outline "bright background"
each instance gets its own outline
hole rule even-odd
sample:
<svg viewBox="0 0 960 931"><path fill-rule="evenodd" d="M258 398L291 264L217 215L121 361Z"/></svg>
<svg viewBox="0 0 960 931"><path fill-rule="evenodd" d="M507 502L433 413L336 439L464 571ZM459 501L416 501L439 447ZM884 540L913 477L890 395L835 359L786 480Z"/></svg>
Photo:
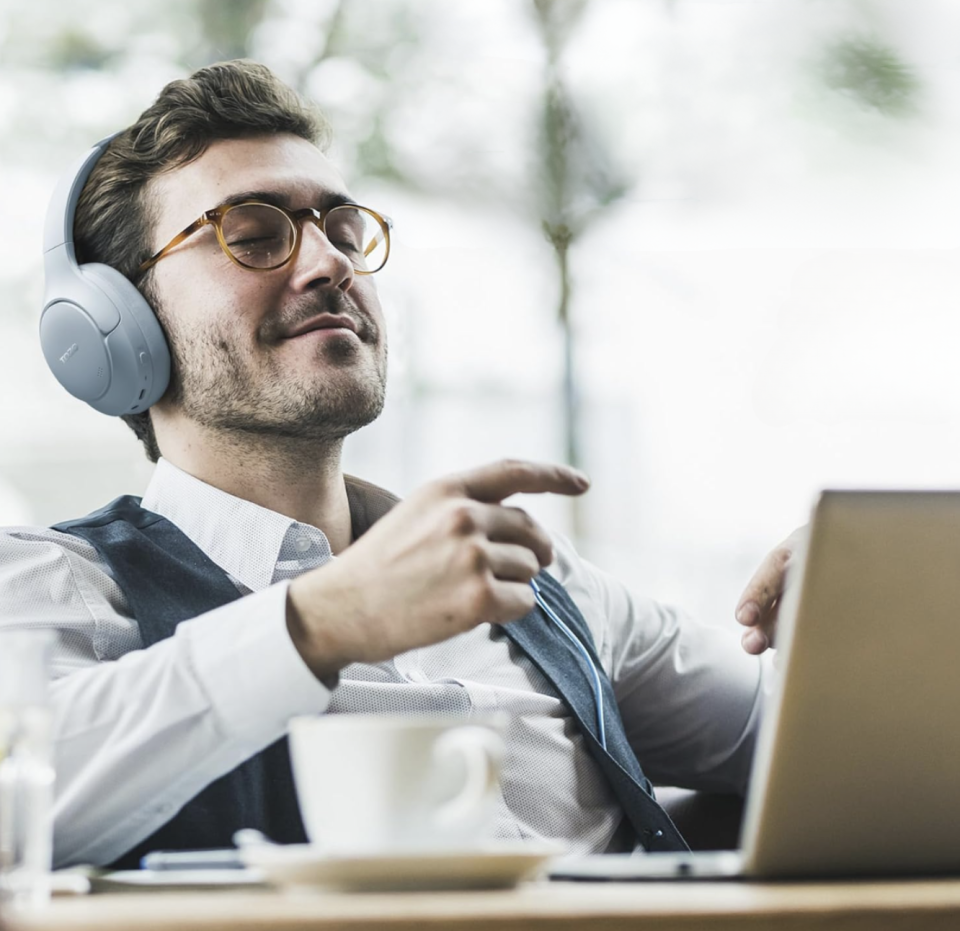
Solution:
<svg viewBox="0 0 960 931"><path fill-rule="evenodd" d="M0 232L0 343L7 353L0 377L0 523L46 523L82 514L122 493L141 493L152 469L128 429L63 394L45 367L35 338L42 293L40 250L43 210L59 172L90 143L132 121L166 82L214 60L245 55L262 60L322 105L338 134L333 154L358 198L395 218L395 253L378 279L391 330L391 383L384 417L347 443L347 469L405 494L428 478L506 455L578 460L595 482L577 512L565 500L529 499L524 503L551 526L574 535L584 554L644 591L726 624L742 585L768 548L804 519L823 486L957 486L960 435L960 375L957 364L960 224L960 4L946 0L576 0L170 0L162 4L116 0L0 0L0 167L4 183ZM558 245L567 231L569 302L561 324ZM563 404L566 382L576 400L576 428Z"/></svg>

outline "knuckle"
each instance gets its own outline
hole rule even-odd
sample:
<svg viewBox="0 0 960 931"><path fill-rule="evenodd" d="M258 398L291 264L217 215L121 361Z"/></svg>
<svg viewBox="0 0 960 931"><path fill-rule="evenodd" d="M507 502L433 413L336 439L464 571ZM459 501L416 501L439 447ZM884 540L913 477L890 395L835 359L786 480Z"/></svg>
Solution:
<svg viewBox="0 0 960 931"><path fill-rule="evenodd" d="M536 577L540 570L540 562L536 554L530 551L526 551L524 559L525 564L523 568L525 571L526 577L525 581L529 581Z"/></svg>
<svg viewBox="0 0 960 931"><path fill-rule="evenodd" d="M433 479L417 488L397 506L414 514L431 515L442 513L448 501L454 496L455 492L451 483L444 479Z"/></svg>
<svg viewBox="0 0 960 931"><path fill-rule="evenodd" d="M469 573L475 575L481 575L485 573L488 567L489 559L486 547L480 540L468 540L463 547L463 559L466 567Z"/></svg>
<svg viewBox="0 0 960 931"><path fill-rule="evenodd" d="M784 569L788 566L793 554L791 547L781 546L774 551L774 559L775 563L780 570Z"/></svg>
<svg viewBox="0 0 960 931"><path fill-rule="evenodd" d="M462 491L457 477L453 476L446 476L440 478L434 479L423 487L429 490L430 497L441 499L447 499L456 495Z"/></svg>
<svg viewBox="0 0 960 931"><path fill-rule="evenodd" d="M548 540L544 542L542 553L536 554L539 564L539 568L545 569L553 563L556 557L552 543Z"/></svg>
<svg viewBox="0 0 960 931"><path fill-rule="evenodd" d="M509 604L504 604L501 608L500 616L505 620L513 620L528 614L534 607L536 603L534 594L531 588L526 585L522 585L516 592L511 594Z"/></svg>
<svg viewBox="0 0 960 931"><path fill-rule="evenodd" d="M536 598L532 588L528 587L524 587L519 594L519 599L522 607L527 611L529 611L533 609L536 603Z"/></svg>
<svg viewBox="0 0 960 931"><path fill-rule="evenodd" d="M475 532L477 528L477 519L473 507L467 501L456 501L449 510L448 521L448 526L451 533L460 536L467 536Z"/></svg>
<svg viewBox="0 0 960 931"><path fill-rule="evenodd" d="M419 486L418 492L433 495L442 493L453 485L453 479L449 475L444 477L434 478Z"/></svg>
<svg viewBox="0 0 960 931"><path fill-rule="evenodd" d="M512 508L516 522L515 531L520 539L530 545L546 550L552 550L552 541L549 534L536 519L529 514L524 508Z"/></svg>
<svg viewBox="0 0 960 931"><path fill-rule="evenodd" d="M465 593L465 603L473 618L483 618L489 615L494 601L494 595L492 583L492 578L487 574L474 578Z"/></svg>
<svg viewBox="0 0 960 931"><path fill-rule="evenodd" d="M512 510L521 528L527 531L533 531L538 529L538 525L532 516L524 508L514 507Z"/></svg>

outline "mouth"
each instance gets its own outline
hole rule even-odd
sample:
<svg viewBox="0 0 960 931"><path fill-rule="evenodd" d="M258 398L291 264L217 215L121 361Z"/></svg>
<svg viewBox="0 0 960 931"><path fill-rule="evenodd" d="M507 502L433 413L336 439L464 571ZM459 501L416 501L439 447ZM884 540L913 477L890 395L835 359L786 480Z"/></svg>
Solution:
<svg viewBox="0 0 960 931"><path fill-rule="evenodd" d="M309 319L284 335L283 339L293 339L316 331L348 331L359 337L357 325L353 319L343 314L334 314L324 313Z"/></svg>

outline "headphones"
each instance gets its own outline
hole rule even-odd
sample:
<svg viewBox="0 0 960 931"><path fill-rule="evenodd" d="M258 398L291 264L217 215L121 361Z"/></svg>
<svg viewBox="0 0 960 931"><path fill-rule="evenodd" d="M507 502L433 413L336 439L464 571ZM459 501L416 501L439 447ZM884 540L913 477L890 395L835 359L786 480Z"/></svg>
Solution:
<svg viewBox="0 0 960 931"><path fill-rule="evenodd" d="M170 378L170 353L163 331L150 305L130 280L113 268L101 263L77 264L74 242L74 222L77 203L87 178L114 136L101 140L61 178L50 201L44 226L44 258L45 292L40 324L40 340L44 357L57 380L68 392L102 413L115 416L143 412L163 396Z"/></svg>

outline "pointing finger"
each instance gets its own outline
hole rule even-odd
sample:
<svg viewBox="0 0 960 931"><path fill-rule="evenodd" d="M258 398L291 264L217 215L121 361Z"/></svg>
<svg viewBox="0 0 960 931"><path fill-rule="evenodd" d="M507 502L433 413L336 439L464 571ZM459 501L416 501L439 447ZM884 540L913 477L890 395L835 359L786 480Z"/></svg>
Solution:
<svg viewBox="0 0 960 931"><path fill-rule="evenodd" d="M497 503L516 493L550 493L570 495L580 495L588 489L590 483L588 477L578 470L562 465L538 463L523 460L507 459L451 477L452 489L474 500L490 503Z"/></svg>

